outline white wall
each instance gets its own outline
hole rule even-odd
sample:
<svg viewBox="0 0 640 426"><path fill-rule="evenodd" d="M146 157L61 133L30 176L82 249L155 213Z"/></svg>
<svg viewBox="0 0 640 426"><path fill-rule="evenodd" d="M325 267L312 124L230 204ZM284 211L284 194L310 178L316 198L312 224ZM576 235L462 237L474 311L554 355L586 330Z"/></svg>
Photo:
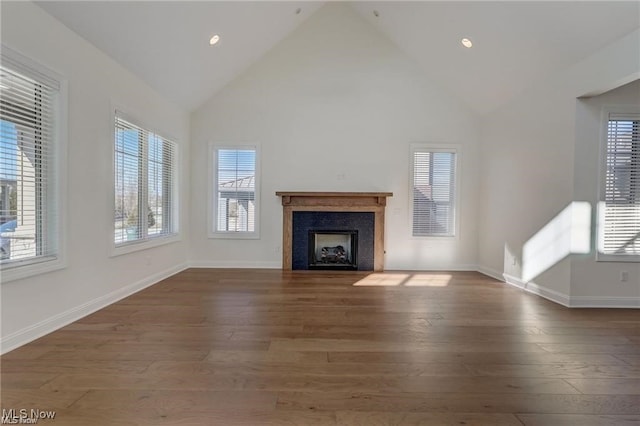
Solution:
<svg viewBox="0 0 640 426"><path fill-rule="evenodd" d="M3 2L1 22L2 43L68 79L68 134L67 171L68 193L65 214L68 229L66 233L68 266L63 270L1 284L2 352L76 319L128 293L183 268L187 260L187 242L182 241L161 247L110 258L110 243L113 239L112 184L112 103L123 106L132 115L162 133L172 137L179 143L180 169L184 172L180 177L181 216L185 218L189 200L188 163L189 155L189 115L163 99L144 83L32 3L22 2ZM187 235L187 220L182 220L183 235Z"/></svg>
<svg viewBox="0 0 640 426"><path fill-rule="evenodd" d="M261 240L207 240L207 196L193 197L191 205L191 258L198 266L281 266L282 212L281 200L274 193L279 190L324 191L391 191L395 195L388 199L386 230L386 269L475 268L477 239L476 219L478 170L477 121L464 105L426 77L423 71L384 36L362 19L347 5L331 3L324 6L257 63L194 113L192 117L192 189L195 194L205 194L209 189L207 183L207 145L210 141L235 144L260 142L262 151L262 183ZM462 148L461 216L459 237L454 240L420 240L410 238L409 213L409 145L413 142L460 144ZM340 174L346 175L344 180L337 179Z"/></svg>
<svg viewBox="0 0 640 426"><path fill-rule="evenodd" d="M588 94L598 94L637 79L640 74L640 30L637 30L570 67L538 81L504 107L483 118L481 139L482 169L479 235L479 262L482 270L498 277L504 274L515 284L531 286L536 291L563 303L570 303L573 295L571 257L567 257L528 283L522 283L522 249L525 243L573 201L588 201L575 191L576 183L574 173L574 164L585 160L578 154L582 149L576 146L576 106L578 97ZM599 282L597 274L580 277L588 282L585 286L600 288L600 295L610 294L607 284Z"/></svg>
<svg viewBox="0 0 640 426"><path fill-rule="evenodd" d="M598 166L601 150L603 122L603 108L612 106L617 107L629 106L631 108L640 108L640 80L633 82L598 96L578 100L576 117L575 176L575 198L591 202L595 213L597 208L600 171ZM605 299L608 305L617 306L632 306L632 301L635 301L636 306L640 306L640 263L596 262L593 255L587 256L575 256L572 260L571 296L584 305L598 304L600 300ZM628 271L628 282L620 282L620 271ZM591 249L594 254L596 241L594 232ZM595 230L595 216L593 222Z"/></svg>

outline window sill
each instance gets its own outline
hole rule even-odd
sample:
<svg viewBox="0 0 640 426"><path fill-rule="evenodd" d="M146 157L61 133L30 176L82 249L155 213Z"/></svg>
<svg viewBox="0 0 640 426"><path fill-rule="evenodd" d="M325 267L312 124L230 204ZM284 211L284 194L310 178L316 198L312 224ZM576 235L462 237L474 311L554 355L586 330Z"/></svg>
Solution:
<svg viewBox="0 0 640 426"><path fill-rule="evenodd" d="M138 241L133 241L116 246L112 246L112 249L110 257L115 257L135 252L149 249L177 242L181 240L180 235L178 234L171 234L173 235L159 237Z"/></svg>
<svg viewBox="0 0 640 426"><path fill-rule="evenodd" d="M427 235L421 236L411 235L410 238L412 240L417 240L439 242L451 242L456 241L460 238L459 237L458 235Z"/></svg>
<svg viewBox="0 0 640 426"><path fill-rule="evenodd" d="M4 266L0 270L0 282L5 283L47 273L66 268L66 263L60 258L58 257L47 260L41 259L38 261L33 261Z"/></svg>
<svg viewBox="0 0 640 426"><path fill-rule="evenodd" d="M249 239L254 240L260 239L260 236L258 232L211 232L207 235L209 239L234 239L245 240Z"/></svg>
<svg viewBox="0 0 640 426"><path fill-rule="evenodd" d="M597 253L595 261L600 262L606 262L633 263L640 263L640 255L613 255Z"/></svg>

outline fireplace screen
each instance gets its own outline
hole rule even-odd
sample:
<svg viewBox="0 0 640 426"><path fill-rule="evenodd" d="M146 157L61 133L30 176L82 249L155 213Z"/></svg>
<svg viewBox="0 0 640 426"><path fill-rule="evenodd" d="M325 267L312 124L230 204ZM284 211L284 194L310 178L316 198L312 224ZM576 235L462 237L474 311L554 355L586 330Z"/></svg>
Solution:
<svg viewBox="0 0 640 426"><path fill-rule="evenodd" d="M309 269L357 270L357 246L358 230L337 231L315 230L309 230Z"/></svg>

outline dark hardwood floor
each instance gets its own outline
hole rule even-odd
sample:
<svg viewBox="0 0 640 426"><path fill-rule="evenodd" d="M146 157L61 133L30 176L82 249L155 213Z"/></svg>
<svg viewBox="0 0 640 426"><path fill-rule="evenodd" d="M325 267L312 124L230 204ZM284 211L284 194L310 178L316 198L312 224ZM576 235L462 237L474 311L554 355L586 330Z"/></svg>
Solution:
<svg viewBox="0 0 640 426"><path fill-rule="evenodd" d="M289 272L274 270L232 270L190 269L1 357L1 408L56 410L55 420L42 420L37 424L82 425L252 425L275 424L308 425L525 425L529 426L576 425L640 425L640 310L568 309L476 273L389 272L385 274Z"/></svg>

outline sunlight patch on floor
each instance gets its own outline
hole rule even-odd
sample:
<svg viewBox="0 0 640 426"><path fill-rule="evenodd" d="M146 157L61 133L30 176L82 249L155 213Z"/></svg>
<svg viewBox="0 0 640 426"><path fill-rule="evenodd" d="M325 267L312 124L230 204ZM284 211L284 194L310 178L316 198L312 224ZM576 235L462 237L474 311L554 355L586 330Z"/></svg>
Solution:
<svg viewBox="0 0 640 426"><path fill-rule="evenodd" d="M373 273L353 284L355 286L400 286L409 278L409 274L377 273Z"/></svg>
<svg viewBox="0 0 640 426"><path fill-rule="evenodd" d="M447 287L453 277L449 274L413 274L404 284L405 286L410 287Z"/></svg>
<svg viewBox="0 0 640 426"><path fill-rule="evenodd" d="M450 282L453 277L449 274L431 274L427 273L411 274L383 273L373 273L353 284L355 286L385 286L396 287L400 286L411 287L446 287Z"/></svg>

